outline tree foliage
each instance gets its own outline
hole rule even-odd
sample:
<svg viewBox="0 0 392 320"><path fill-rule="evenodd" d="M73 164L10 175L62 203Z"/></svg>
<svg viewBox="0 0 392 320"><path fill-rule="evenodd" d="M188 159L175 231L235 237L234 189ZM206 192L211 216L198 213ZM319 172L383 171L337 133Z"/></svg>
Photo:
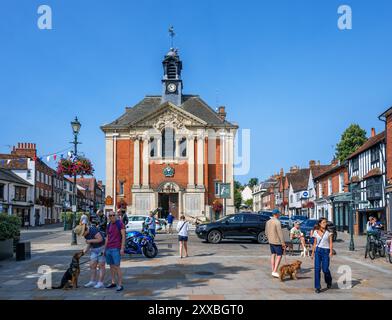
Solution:
<svg viewBox="0 0 392 320"><path fill-rule="evenodd" d="M253 188L253 187L259 184L259 182L258 178L251 178L248 183L248 185L252 190Z"/></svg>
<svg viewBox="0 0 392 320"><path fill-rule="evenodd" d="M367 135L366 131L356 124L352 124L346 129L342 135L341 140L336 147L336 158L342 162L345 160L361 146L367 141Z"/></svg>

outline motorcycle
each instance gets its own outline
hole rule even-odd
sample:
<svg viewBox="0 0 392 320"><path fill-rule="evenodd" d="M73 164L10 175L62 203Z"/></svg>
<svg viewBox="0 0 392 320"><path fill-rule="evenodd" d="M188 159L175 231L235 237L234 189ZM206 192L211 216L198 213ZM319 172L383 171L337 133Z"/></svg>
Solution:
<svg viewBox="0 0 392 320"><path fill-rule="evenodd" d="M135 231L130 231L126 233L126 238L125 253L130 254L142 254L148 258L152 258L156 257L158 253L158 249L154 241L154 239L144 228L143 232Z"/></svg>

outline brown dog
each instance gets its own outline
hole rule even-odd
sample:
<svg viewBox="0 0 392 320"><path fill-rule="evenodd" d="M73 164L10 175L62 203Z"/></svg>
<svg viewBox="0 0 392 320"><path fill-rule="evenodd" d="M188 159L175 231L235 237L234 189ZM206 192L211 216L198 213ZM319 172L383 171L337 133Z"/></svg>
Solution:
<svg viewBox="0 0 392 320"><path fill-rule="evenodd" d="M79 263L80 259L84 254L83 250L82 252L78 252L73 255L72 261L69 267L64 274L62 278L60 286L56 287L52 287L52 289L67 289L71 287L75 289L78 287L78 279L80 272L80 267Z"/></svg>
<svg viewBox="0 0 392 320"><path fill-rule="evenodd" d="M284 265L280 267L280 280L283 281L285 276L289 275L291 279L295 279L296 280L298 279L296 275L297 273L297 272L301 267L302 262L298 260L293 263L288 265Z"/></svg>

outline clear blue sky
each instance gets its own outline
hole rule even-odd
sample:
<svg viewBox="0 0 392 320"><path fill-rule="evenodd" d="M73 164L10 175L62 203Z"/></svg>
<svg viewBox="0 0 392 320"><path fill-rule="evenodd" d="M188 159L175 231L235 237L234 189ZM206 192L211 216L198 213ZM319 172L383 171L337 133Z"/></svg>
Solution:
<svg viewBox="0 0 392 320"><path fill-rule="evenodd" d="M104 137L98 126L113 120L124 112L125 106L132 106L146 95L161 93L162 59L169 47L168 26L173 24L177 33L175 44L179 49L183 62L183 78L186 93L199 94L213 107L218 103L227 106L228 119L237 122L241 128L251 128L251 170L248 176L236 177L243 183L253 176L263 179L282 168L288 169L293 164L305 166L310 159L330 161L334 152L333 146L338 141L343 130L351 123L358 123L369 132L371 127L376 127L379 132L384 126L376 117L392 103L392 40L392 1L360 0L210 1L195 0L191 1L67 0L28 1L24 0L2 0L0 6L0 105L1 115L0 138L0 153L9 151L7 146L22 142L36 142L41 155L66 148L73 137L69 123L77 114L82 123L81 150L95 162L97 178L105 178ZM342 4L350 4L353 11L353 30L340 32L337 27L337 7ZM37 25L37 7L42 4L49 4L53 11L53 30L38 30Z"/></svg>

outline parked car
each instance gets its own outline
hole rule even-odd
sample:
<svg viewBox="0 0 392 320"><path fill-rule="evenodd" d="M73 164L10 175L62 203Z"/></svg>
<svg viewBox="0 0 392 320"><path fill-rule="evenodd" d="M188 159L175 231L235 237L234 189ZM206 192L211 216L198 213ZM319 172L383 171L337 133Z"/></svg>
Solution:
<svg viewBox="0 0 392 320"><path fill-rule="evenodd" d="M128 215L129 221L126 227L126 231L137 231L141 232L143 229L143 225L145 221L148 216L146 215ZM158 219L156 219L156 230L158 231L162 229L161 223L160 223Z"/></svg>
<svg viewBox="0 0 392 320"><path fill-rule="evenodd" d="M301 215L294 215L293 217L292 215L290 219L294 222L293 223L297 221L301 223L309 219L305 216Z"/></svg>
<svg viewBox="0 0 392 320"><path fill-rule="evenodd" d="M271 218L273 215L272 211L268 211L262 210L257 212L259 213L257 214L266 215L264 216L269 216Z"/></svg>
<svg viewBox="0 0 392 320"><path fill-rule="evenodd" d="M280 216L279 219L283 228L291 229L293 225L293 222L289 217L285 216Z"/></svg>
<svg viewBox="0 0 392 320"><path fill-rule="evenodd" d="M255 213L240 213L229 215L215 222L205 224L201 224L196 227L196 233L199 238L207 241L208 242L216 244L220 242L224 239L247 240L253 240L259 243L264 244L268 243L268 240L265 234L265 224L268 219L266 216Z"/></svg>
<svg viewBox="0 0 392 320"><path fill-rule="evenodd" d="M302 232L306 237L310 237L310 233L316 224L317 226L318 220L316 219L308 219L304 221L303 221L300 226L300 229ZM327 226L328 230L332 233L333 233L333 241L336 241L337 239L337 234L336 227L332 222L328 221Z"/></svg>

